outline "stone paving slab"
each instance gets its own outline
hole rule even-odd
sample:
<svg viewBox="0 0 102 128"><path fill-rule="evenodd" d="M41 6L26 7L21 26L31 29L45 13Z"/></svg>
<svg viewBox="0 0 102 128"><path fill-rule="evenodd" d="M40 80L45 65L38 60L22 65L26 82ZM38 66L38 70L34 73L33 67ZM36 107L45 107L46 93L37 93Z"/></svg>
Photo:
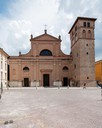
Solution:
<svg viewBox="0 0 102 128"><path fill-rule="evenodd" d="M0 101L0 128L102 128L102 106L101 89L99 88L88 88L84 89L80 88L59 88L61 89L55 88L38 88L36 91L36 88L11 88L8 90L5 89L3 93L2 98ZM4 124L5 121L8 121L8 124Z"/></svg>

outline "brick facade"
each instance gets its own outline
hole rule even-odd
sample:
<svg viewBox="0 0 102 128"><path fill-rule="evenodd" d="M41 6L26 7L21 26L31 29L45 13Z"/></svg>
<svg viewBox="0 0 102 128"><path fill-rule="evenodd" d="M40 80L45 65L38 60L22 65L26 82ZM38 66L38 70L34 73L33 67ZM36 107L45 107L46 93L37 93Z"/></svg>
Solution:
<svg viewBox="0 0 102 128"><path fill-rule="evenodd" d="M69 32L71 41L71 53L70 55L66 55L62 52L60 48L61 38L60 36L57 38L47 34L47 30L45 30L44 34L41 35L37 37L33 38L33 35L31 35L31 40L30 38L31 43L31 47L30 51L26 54L23 54L19 53L19 56L13 56L9 57L10 75L10 83L9 81L10 86L61 86L69 86L67 85L74 86L83 86L84 83L87 83L87 86L91 86L89 84L90 82L94 83L95 81L95 77L94 68L95 64L94 57L94 23L96 19L92 18L86 18L78 17L74 24ZM85 21L88 26L83 26L83 25ZM92 84L93 87L96 84Z"/></svg>

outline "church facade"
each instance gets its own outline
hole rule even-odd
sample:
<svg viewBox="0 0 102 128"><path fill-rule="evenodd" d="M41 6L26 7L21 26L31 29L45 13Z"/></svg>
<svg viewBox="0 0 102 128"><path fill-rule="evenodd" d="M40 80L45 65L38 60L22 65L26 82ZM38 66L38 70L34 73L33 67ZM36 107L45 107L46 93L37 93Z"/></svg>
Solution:
<svg viewBox="0 0 102 128"><path fill-rule="evenodd" d="M8 60L9 64L9 85L12 87L26 87L41 86L45 87L62 86L82 86L85 84L88 86L93 85L91 86L95 86L95 65L94 44L94 34L95 18L78 17L69 32L70 36L71 44L71 51L70 55L65 55L61 50L61 36L58 37L58 38L48 34L46 29L43 34L37 37L33 37L33 35L31 35L31 40L30 38L31 43L31 47L30 51L26 54L23 54L19 53L19 56L10 56Z"/></svg>

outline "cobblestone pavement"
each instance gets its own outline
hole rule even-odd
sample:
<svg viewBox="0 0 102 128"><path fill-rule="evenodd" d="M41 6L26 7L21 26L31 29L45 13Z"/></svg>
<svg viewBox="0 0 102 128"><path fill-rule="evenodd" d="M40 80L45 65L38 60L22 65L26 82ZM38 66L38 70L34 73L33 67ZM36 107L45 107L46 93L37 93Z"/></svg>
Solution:
<svg viewBox="0 0 102 128"><path fill-rule="evenodd" d="M4 90L2 97L0 101L0 128L102 128L102 106L101 89L99 88L89 88L85 89L79 88L81 89L75 88L68 88L70 89L64 88L59 89L55 88L40 88L36 90L35 88L20 88L16 89L17 88L14 89Z"/></svg>

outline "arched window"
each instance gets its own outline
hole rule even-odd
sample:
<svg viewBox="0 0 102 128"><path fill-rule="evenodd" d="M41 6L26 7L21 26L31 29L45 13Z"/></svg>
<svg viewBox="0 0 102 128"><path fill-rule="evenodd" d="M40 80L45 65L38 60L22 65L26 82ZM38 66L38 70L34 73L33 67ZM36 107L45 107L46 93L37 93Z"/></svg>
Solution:
<svg viewBox="0 0 102 128"><path fill-rule="evenodd" d="M43 49L40 53L40 56L52 56L52 52L46 49L44 51Z"/></svg>
<svg viewBox="0 0 102 128"><path fill-rule="evenodd" d="M69 70L67 66L64 66L63 69L63 71L68 71Z"/></svg>
<svg viewBox="0 0 102 128"><path fill-rule="evenodd" d="M90 22L87 22L87 27L90 27Z"/></svg>
<svg viewBox="0 0 102 128"><path fill-rule="evenodd" d="M83 30L82 35L83 38L86 38L86 32L87 31Z"/></svg>
<svg viewBox="0 0 102 128"><path fill-rule="evenodd" d="M91 38L92 34L91 36L91 32L92 31L88 30L88 38Z"/></svg>
<svg viewBox="0 0 102 128"><path fill-rule="evenodd" d="M24 71L29 71L29 68L28 67L24 67L23 70Z"/></svg>
<svg viewBox="0 0 102 128"><path fill-rule="evenodd" d="M86 27L86 22L83 22L83 26Z"/></svg>

